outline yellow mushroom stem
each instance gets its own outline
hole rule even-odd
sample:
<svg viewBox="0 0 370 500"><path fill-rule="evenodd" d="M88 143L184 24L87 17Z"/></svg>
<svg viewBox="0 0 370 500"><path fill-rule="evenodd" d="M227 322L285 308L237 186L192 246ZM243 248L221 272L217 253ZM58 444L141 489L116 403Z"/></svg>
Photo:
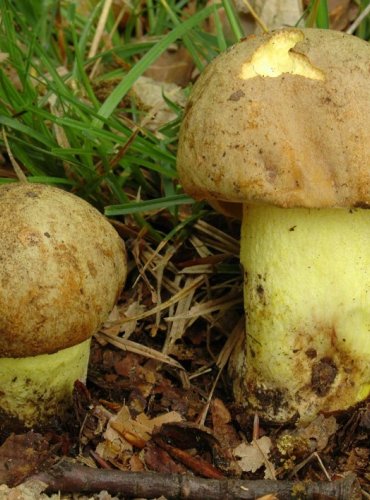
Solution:
<svg viewBox="0 0 370 500"><path fill-rule="evenodd" d="M45 354L31 357L19 358L0 358L0 405L1 411L23 423L27 427L33 427L45 423L52 417L62 417L64 412L72 404L72 394L75 381L79 380L85 383L90 351L90 339L81 343L49 355Z"/></svg>
<svg viewBox="0 0 370 500"><path fill-rule="evenodd" d="M237 377L234 388L237 399L258 411L260 415L273 420L283 422L296 416L303 422L313 418L320 412L329 412L346 409L365 399L370 393L370 211L363 209L318 209L263 207L245 207L243 216L241 246L241 260L245 273L245 303L247 336L244 348L233 356L232 367L233 375Z"/></svg>

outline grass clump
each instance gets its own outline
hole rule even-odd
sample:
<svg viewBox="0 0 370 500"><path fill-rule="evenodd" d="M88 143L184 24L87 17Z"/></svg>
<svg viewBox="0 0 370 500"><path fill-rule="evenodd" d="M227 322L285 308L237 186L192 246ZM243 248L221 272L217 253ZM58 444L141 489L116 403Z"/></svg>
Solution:
<svg viewBox="0 0 370 500"><path fill-rule="evenodd" d="M58 184L86 198L101 209L108 205L107 214L125 214L131 204L137 222L148 230L157 241L163 237L137 212L171 208L193 201L180 192L176 182L175 158L177 134L182 108L167 98L173 114L171 122L162 124L156 131L144 124L148 111L140 107L137 96L132 90L133 85L168 48L183 45L187 48L191 63L199 70L225 45L222 36L212 36L204 32L201 27L211 16L217 16L217 5L201 6L192 16L183 11L186 2L162 1L133 2L131 10L122 3L119 11L110 10L103 24L99 24L104 15L107 2L61 2L54 0L39 2L21 2L1 0L0 49L2 64L0 71L0 124L2 131L4 161L0 173L2 183L16 180L16 175L8 160L13 158L13 165L17 163L30 181Z"/></svg>

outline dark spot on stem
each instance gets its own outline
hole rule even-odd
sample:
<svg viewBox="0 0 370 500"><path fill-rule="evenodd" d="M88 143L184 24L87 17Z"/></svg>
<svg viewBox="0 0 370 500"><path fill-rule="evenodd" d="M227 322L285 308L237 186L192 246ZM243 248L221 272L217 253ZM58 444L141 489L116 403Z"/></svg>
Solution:
<svg viewBox="0 0 370 500"><path fill-rule="evenodd" d="M319 361L314 364L312 368L311 381L311 385L313 392L315 392L317 396L322 397L326 395L329 391L336 377L338 370L334 362L331 358L325 357Z"/></svg>
<svg viewBox="0 0 370 500"><path fill-rule="evenodd" d="M366 202L358 201L360 202L357 202L353 205L354 207L355 208L370 209L370 203Z"/></svg>
<svg viewBox="0 0 370 500"><path fill-rule="evenodd" d="M313 359L317 357L317 352L314 348L310 348L305 351L306 356L310 359Z"/></svg>

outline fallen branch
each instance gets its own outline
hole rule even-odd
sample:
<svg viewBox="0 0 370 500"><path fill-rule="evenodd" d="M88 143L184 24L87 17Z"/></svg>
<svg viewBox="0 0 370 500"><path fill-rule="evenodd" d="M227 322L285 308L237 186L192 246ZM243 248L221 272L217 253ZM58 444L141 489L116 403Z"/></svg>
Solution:
<svg viewBox="0 0 370 500"><path fill-rule="evenodd" d="M154 498L162 495L169 499L203 500L206 498L212 500L235 500L242 499L246 500L258 498L270 494L274 494L276 498L285 500L298 499L354 500L361 499L361 490L355 475L351 474L342 479L331 482L317 482L313 483L305 482L258 480L252 481L228 479L221 480L205 479L189 475L165 474L146 472L124 472L116 470L95 469L66 462L60 462L48 471L34 475L30 479L42 481L48 485L47 492L78 493L91 493L105 490L112 494L120 494L127 498Z"/></svg>

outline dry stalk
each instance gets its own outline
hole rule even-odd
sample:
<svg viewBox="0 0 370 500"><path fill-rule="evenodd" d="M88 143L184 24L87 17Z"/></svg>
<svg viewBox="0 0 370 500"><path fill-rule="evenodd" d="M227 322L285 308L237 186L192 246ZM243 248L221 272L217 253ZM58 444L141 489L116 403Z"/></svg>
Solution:
<svg viewBox="0 0 370 500"><path fill-rule="evenodd" d="M122 338L109 333L104 332L100 332L95 335L98 340L102 340L108 342L118 348L125 351L129 351L147 358L155 359L156 361L170 365L181 370L185 370L184 369L181 364L172 358L156 350L135 342L128 340Z"/></svg>
<svg viewBox="0 0 370 500"><path fill-rule="evenodd" d="M105 27L111 7L113 0L105 0L101 14L98 23L95 33L88 55L89 58L93 57L96 55L99 44L104 32Z"/></svg>

